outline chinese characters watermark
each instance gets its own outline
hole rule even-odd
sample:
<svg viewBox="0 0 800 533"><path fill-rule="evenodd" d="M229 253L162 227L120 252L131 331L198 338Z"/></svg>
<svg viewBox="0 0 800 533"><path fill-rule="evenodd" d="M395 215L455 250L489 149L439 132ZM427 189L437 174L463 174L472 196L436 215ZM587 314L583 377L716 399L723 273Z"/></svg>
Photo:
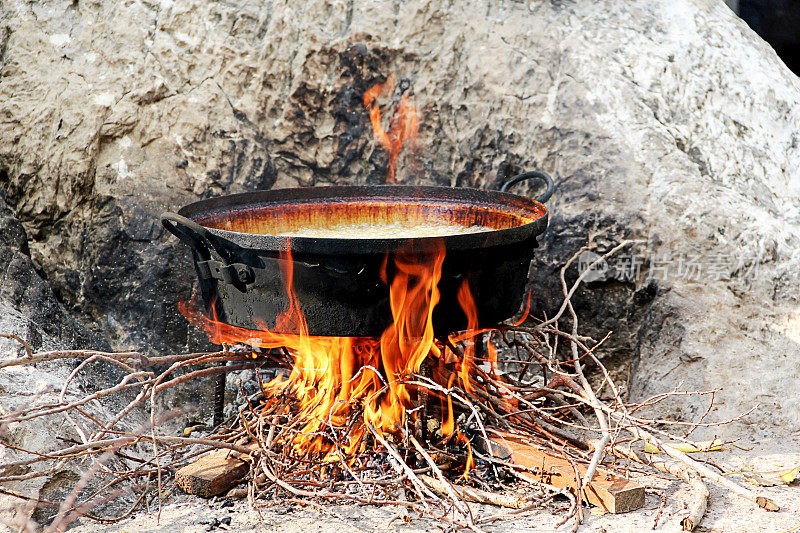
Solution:
<svg viewBox="0 0 800 533"><path fill-rule="evenodd" d="M586 282L601 281L612 279L624 282L678 280L697 282L724 281L736 278L753 280L758 274L758 263L749 262L744 256L720 252L711 254L689 253L672 254L660 253L649 254L644 252L623 252L604 260L600 254L587 250L578 257L578 270Z"/></svg>

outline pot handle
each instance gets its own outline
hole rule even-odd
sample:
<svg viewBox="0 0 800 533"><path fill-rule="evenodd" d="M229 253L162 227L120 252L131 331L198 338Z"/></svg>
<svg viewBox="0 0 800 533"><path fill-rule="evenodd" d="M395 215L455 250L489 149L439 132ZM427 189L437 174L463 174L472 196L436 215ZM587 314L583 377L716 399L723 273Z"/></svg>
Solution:
<svg viewBox="0 0 800 533"><path fill-rule="evenodd" d="M500 188L500 192L506 192L508 188L520 182L531 179L537 179L542 180L546 185L546 191L534 200L540 203L545 203L552 195L555 190L555 185L551 177L546 173L542 171L528 171L513 177L504 183Z"/></svg>
<svg viewBox="0 0 800 533"><path fill-rule="evenodd" d="M175 213L166 212L161 215L162 225L171 233L198 252L202 260L209 260L211 257L207 244L209 241L209 233L207 229L190 219Z"/></svg>

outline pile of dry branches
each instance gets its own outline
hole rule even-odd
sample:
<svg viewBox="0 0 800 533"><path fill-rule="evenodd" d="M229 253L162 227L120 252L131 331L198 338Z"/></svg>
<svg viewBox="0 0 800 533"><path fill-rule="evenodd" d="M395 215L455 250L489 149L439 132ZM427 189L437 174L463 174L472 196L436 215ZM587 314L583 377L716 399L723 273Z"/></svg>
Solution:
<svg viewBox="0 0 800 533"><path fill-rule="evenodd" d="M103 353L91 351L32 352L28 346L26 356L0 361L0 368L64 359L81 359L65 382L58 402L0 415L0 436L8 428L39 417L65 416L81 439L49 453L18 449L0 438L1 445L30 454L28 458L0 466L0 492L25 500L37 500L3 487L7 483L52 474L67 460L84 462L88 467L70 495L61 502L40 502L59 508L49 530L60 531L80 515L106 522L120 521L142 505L159 504L172 487L172 472L188 460L214 448L227 448L250 462L246 493L251 504L282 498L401 506L405 511L433 516L476 531L484 524L546 505L559 495L571 503L562 523L578 528L583 516L582 493L605 457L612 456L672 474L692 485L695 501L681 518L684 529L691 530L703 518L708 492L702 479L713 481L767 509L777 509L774 503L729 480L718 470L687 455L670 442L689 442L690 432L702 425L714 425L702 419L691 423L648 418L639 414L642 408L663 401L669 394L634 404L627 401L624 390L615 383L597 355L603 344L578 334L580 324L570 301L589 269L569 286L564 275L578 253L560 270L564 301L556 315L532 325L502 326L480 337L458 343L442 338L440 348L462 358L469 342L478 356L469 378L474 387L442 386L425 371L405 377L407 385L416 391L420 413L410 413L405 424L390 435L367 425L364 450L348 455L341 448L341 440L351 427L329 423L319 433L329 447L324 456L291 446L305 425L291 394L265 396L263 392L248 399L229 420L206 438L174 436L158 431L165 420L180 413L159 411L157 397L167 389L217 373L248 369L291 368L291 354L274 350L266 355L242 345L212 353L147 357L140 353ZM542 482L542 472L512 463L496 454L495 436L513 434L572 462L587 465L582 476L575 470L581 490L556 489ZM125 370L125 378L115 385L71 401L63 399L70 383L93 363L104 360ZM109 420L99 420L84 409L87 404L127 391L136 395ZM123 492L135 494L128 510L116 516L95 516L92 509ZM436 405L451 404L461 439L447 438L441 431ZM132 431L125 422L133 411L148 408L150 422ZM487 336L507 350L499 360L480 355ZM469 502L487 503L513 510L479 516ZM671 460L656 460L638 450L644 443L665 453ZM80 416L94 428L89 434L75 421ZM623 241L600 260L631 244ZM355 409L349 424L359 423ZM88 492L89 480L101 480ZM229 366L208 366L225 361Z"/></svg>

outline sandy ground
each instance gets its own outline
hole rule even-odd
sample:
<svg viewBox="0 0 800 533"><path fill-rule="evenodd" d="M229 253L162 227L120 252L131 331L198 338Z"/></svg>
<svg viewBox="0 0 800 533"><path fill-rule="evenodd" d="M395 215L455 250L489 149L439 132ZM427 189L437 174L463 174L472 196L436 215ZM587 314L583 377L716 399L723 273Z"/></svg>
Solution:
<svg viewBox="0 0 800 533"><path fill-rule="evenodd" d="M258 531L292 532L397 531L407 532L445 530L449 525L446 521L420 518L412 514L409 522L404 522L398 508L349 505L321 505L313 503L261 502L258 509L251 508L244 502L216 498L205 500L181 494L163 506L159 517L157 510L142 512L118 524L106 526L88 522L80 522L70 531L85 533L230 531L235 532ZM748 501L709 483L710 495L708 513L695 531L708 532L783 532L800 531L800 483L760 487L751 484L739 473L731 478L779 503L781 512L767 512ZM687 485L660 475L642 475L636 478L648 488L645 505L642 509L621 515L599 514L596 509L590 509L579 531L596 532L680 531L680 521L691 497ZM763 480L777 479L775 473L800 464L800 432L787 437L740 444L745 450L735 448L712 454L715 460L738 472L758 472ZM555 531L567 508L567 501L558 501L548 509L507 516L484 526L486 532L546 532ZM476 517L509 514L508 510L475 504L472 508ZM569 524L557 529L569 531ZM659 515L663 494L665 503Z"/></svg>

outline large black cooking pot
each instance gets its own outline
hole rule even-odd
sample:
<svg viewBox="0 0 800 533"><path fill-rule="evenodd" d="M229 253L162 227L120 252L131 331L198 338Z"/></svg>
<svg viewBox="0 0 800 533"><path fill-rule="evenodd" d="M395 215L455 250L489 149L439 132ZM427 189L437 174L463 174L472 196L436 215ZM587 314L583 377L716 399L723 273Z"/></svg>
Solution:
<svg viewBox="0 0 800 533"><path fill-rule="evenodd" d="M537 238L547 227L547 210L543 205L555 188L548 174L530 171L510 179L499 192L479 189L423 186L352 186L301 188L261 191L214 198L184 206L177 214L162 214L163 226L192 248L202 303L209 317L213 304L219 321L246 329L259 329L259 323L274 329L276 317L289 303L280 267L288 247L293 259L293 288L307 321L309 335L379 337L392 321L388 286L381 276L383 267L390 283L395 254L412 253L423 261L443 245L446 251L439 284L440 300L433 313L434 329L437 336L464 329L468 321L457 300L458 289L466 277L477 308L479 327L494 326L519 311ZM305 227L322 228L344 223L377 224L407 220L408 226L435 221L493 228L489 231L420 238L339 238L283 237L274 234ZM504 192L511 184L535 177L545 182L547 191L536 200Z"/></svg>

